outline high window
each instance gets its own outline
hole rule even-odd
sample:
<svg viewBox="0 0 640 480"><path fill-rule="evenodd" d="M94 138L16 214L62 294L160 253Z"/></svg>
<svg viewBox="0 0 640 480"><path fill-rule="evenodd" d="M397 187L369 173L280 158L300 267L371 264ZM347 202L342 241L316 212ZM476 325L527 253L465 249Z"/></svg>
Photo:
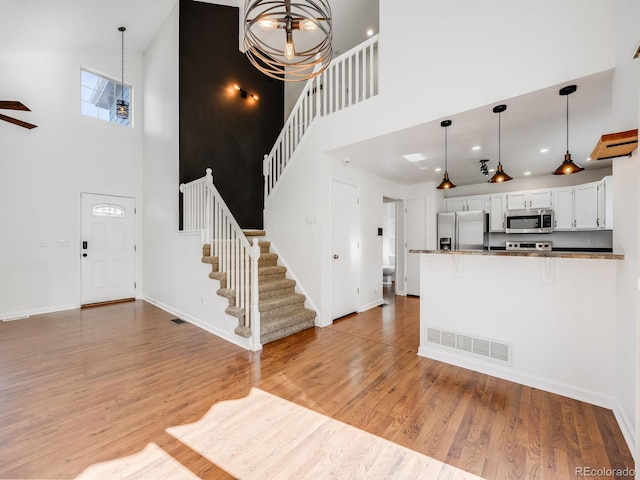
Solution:
<svg viewBox="0 0 640 480"><path fill-rule="evenodd" d="M104 77L95 73L82 69L81 72L81 113L85 115L126 126L130 126L132 117L131 87L125 84L123 93L119 81ZM121 99L121 94L123 99L130 103L130 111L129 118L125 119L117 117L116 112L116 101Z"/></svg>

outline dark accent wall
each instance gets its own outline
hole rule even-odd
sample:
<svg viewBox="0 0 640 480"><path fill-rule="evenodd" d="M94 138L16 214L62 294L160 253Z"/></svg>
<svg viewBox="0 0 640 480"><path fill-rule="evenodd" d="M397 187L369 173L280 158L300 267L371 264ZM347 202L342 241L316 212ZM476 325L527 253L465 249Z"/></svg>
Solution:
<svg viewBox="0 0 640 480"><path fill-rule="evenodd" d="M269 153L283 125L284 107L284 83L271 79L254 68L238 48L239 21L237 8L210 4L189 0L180 0L179 40L179 175L182 184L204 176L207 166L213 169L214 183L242 228L263 228L263 183L262 166L263 156ZM259 100L245 99L233 88L234 84L258 96ZM182 208L179 221L182 226Z"/></svg>

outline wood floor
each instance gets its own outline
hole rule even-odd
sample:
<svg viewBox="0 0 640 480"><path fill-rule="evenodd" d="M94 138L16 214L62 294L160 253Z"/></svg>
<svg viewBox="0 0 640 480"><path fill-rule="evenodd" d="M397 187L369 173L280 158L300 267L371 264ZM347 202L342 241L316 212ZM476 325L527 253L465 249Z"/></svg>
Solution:
<svg viewBox="0 0 640 480"><path fill-rule="evenodd" d="M244 398L255 388L487 479L575 478L576 468L589 467L594 469L633 468L633 461L611 411L417 356L419 325L419 299L385 295L388 306L343 318L329 327L311 329L265 346L262 352L250 353L227 343L187 323L174 325L170 314L142 301L36 316L26 320L0 323L0 478L74 478L95 463L135 455L152 445L198 478L233 478L228 472L168 433L167 429L199 421L218 402Z"/></svg>

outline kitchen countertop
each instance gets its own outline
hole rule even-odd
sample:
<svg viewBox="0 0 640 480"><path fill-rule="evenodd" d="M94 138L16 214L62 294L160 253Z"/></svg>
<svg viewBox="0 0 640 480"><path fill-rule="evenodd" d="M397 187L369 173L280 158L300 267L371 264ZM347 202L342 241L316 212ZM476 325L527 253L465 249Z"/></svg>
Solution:
<svg viewBox="0 0 640 480"><path fill-rule="evenodd" d="M470 251L462 250L457 251L437 250L409 250L409 253L420 253L446 255L473 255L496 256L540 257L561 258L592 259L623 260L625 255L620 254L597 252L544 251L531 251L481 250Z"/></svg>

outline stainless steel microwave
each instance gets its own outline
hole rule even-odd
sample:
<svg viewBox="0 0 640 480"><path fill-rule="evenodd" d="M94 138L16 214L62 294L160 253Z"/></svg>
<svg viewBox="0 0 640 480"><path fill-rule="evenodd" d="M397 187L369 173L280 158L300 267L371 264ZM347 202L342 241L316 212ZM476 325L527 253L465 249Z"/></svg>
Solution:
<svg viewBox="0 0 640 480"><path fill-rule="evenodd" d="M521 209L519 210L508 210L505 215L505 233L550 233L553 231L554 219L554 214L552 209Z"/></svg>

